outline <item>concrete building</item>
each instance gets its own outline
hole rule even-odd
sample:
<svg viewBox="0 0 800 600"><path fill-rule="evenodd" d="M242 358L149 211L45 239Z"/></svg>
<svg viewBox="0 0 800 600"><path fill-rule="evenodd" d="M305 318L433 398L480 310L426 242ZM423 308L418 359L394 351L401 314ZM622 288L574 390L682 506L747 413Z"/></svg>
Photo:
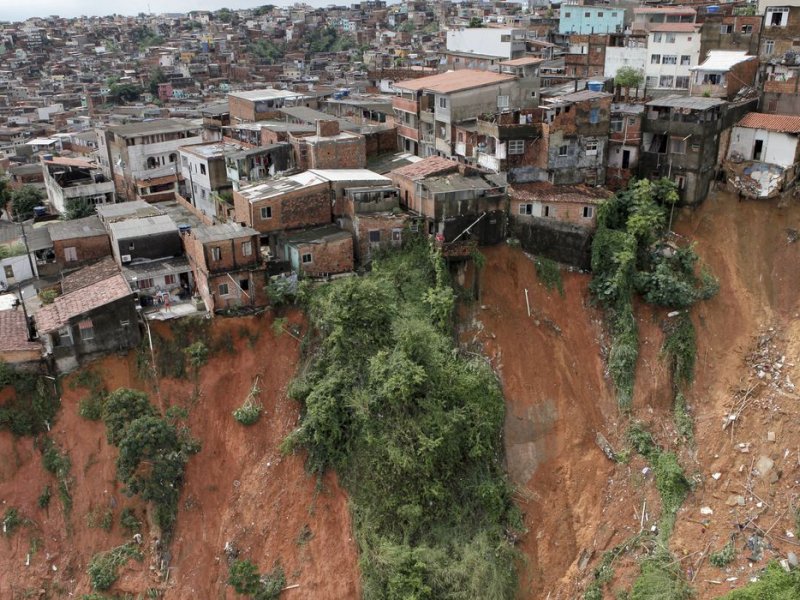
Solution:
<svg viewBox="0 0 800 600"><path fill-rule="evenodd" d="M763 112L782 114L800 114L800 56L797 52L796 44L800 37L800 0L786 0L782 3L775 0L763 0L758 4L765 18L761 30L759 57L762 68L761 78L763 93L761 108Z"/></svg>
<svg viewBox="0 0 800 600"><path fill-rule="evenodd" d="M648 37L648 58L645 68L645 84L647 94L655 96L689 92L691 68L699 63L701 39L699 24L685 23L674 24L650 25Z"/></svg>
<svg viewBox="0 0 800 600"><path fill-rule="evenodd" d="M74 158L54 157L42 160L42 170L49 203L57 214L65 215L72 209L82 206L94 206L115 203L115 184L106 176L98 165L88 161Z"/></svg>
<svg viewBox="0 0 800 600"><path fill-rule="evenodd" d="M349 272L354 269L353 248L353 240L350 232L344 231L332 225L288 233L278 241L279 258L289 263L292 270L302 275L310 277L322 277Z"/></svg>
<svg viewBox="0 0 800 600"><path fill-rule="evenodd" d="M641 128L645 108L643 104L612 103L611 107L609 145L607 154L606 187L614 191L626 188L631 178L635 176L638 170L638 161L641 150L642 134Z"/></svg>
<svg viewBox="0 0 800 600"><path fill-rule="evenodd" d="M264 89L229 93L228 98L230 117L232 122L251 122L274 118L277 110L284 107L301 106L310 106L315 109L317 104L316 97L298 92L268 88Z"/></svg>
<svg viewBox="0 0 800 600"><path fill-rule="evenodd" d="M748 88L755 91L753 87L758 69L758 62L756 56L747 55L746 51L711 50L703 63L695 67L691 67L690 90L690 95L694 96L717 97L732 100L741 89Z"/></svg>
<svg viewBox="0 0 800 600"><path fill-rule="evenodd" d="M62 268L71 268L112 255L109 236L103 224L97 214L86 218L55 222L48 225L49 234L53 244L53 248L56 263Z"/></svg>
<svg viewBox="0 0 800 600"><path fill-rule="evenodd" d="M179 119L162 119L112 127L98 131L98 141L100 161L108 176L113 178L118 196L126 201L140 197L158 199L160 194L173 194L179 191L179 150L181 146L203 143L203 125Z"/></svg>
<svg viewBox="0 0 800 600"><path fill-rule="evenodd" d="M366 144L365 137L359 134L340 130L339 122L335 120L317 120L316 125L316 131L312 133L302 133L290 134L289 141L293 149L296 167L301 170L316 169L363 169L366 165Z"/></svg>
<svg viewBox="0 0 800 600"><path fill-rule="evenodd" d="M446 52L447 62L453 69L466 68L476 68L470 65L470 59L474 56L485 58L489 63L486 70L499 71L499 63L503 60L508 60L524 57L526 50L526 33L524 29L496 27L483 27L479 28L469 28L449 29L446 33Z"/></svg>
<svg viewBox="0 0 800 600"><path fill-rule="evenodd" d="M633 19L631 23L631 30L635 32L648 32L654 27L658 28L663 25L670 24L684 24L696 22L697 12L694 8L687 6L642 6L633 8Z"/></svg>
<svg viewBox="0 0 800 600"><path fill-rule="evenodd" d="M624 8L615 6L597 6L568 3L562 3L560 10L558 33L563 34L605 34L623 31L624 17L625 13Z"/></svg>
<svg viewBox="0 0 800 600"><path fill-rule="evenodd" d="M244 151L248 148L242 144L230 141L208 143L188 146L183 146L179 149L181 173L185 190L184 196L203 214L215 219L220 213L218 203L215 199L220 192L226 192L232 190L232 183L228 178L226 163L226 155L233 154Z"/></svg>
<svg viewBox="0 0 800 600"><path fill-rule="evenodd" d="M608 78L614 78L620 68L627 67L645 73L648 58L647 35L614 35L609 37L609 44L605 49L604 76Z"/></svg>

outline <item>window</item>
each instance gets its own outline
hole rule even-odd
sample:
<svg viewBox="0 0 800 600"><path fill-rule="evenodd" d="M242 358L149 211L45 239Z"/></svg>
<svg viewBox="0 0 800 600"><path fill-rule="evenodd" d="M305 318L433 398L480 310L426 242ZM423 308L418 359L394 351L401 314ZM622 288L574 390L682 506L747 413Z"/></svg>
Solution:
<svg viewBox="0 0 800 600"><path fill-rule="evenodd" d="M651 64L660 64L661 60L661 58L660 54L652 54L651 57Z"/></svg>
<svg viewBox="0 0 800 600"><path fill-rule="evenodd" d="M685 177L681 175L676 175L673 177L673 181L677 184L678 189L684 189L685 185Z"/></svg>
<svg viewBox="0 0 800 600"><path fill-rule="evenodd" d="M571 12L566 12L564 16L566 17L564 18L571 18Z"/></svg>
<svg viewBox="0 0 800 600"><path fill-rule="evenodd" d="M618 14L617 12L612 12L612 18L616 18Z"/></svg>
<svg viewBox="0 0 800 600"><path fill-rule="evenodd" d="M138 280L138 289L142 290L147 289L154 287L154 283L152 278L144 278Z"/></svg>
<svg viewBox="0 0 800 600"><path fill-rule="evenodd" d="M681 55L680 64L683 66L687 66L691 65L691 56L689 55Z"/></svg>
<svg viewBox="0 0 800 600"><path fill-rule="evenodd" d="M88 341L94 339L93 323L91 319L84 319L78 323L80 335L82 341Z"/></svg>
<svg viewBox="0 0 800 600"><path fill-rule="evenodd" d="M221 248L219 247L212 247L211 249L211 253L212 261L220 261L222 257L221 254Z"/></svg>
<svg viewBox="0 0 800 600"><path fill-rule="evenodd" d="M508 145L508 153L513 155L517 155L524 154L524 140L509 140Z"/></svg>
<svg viewBox="0 0 800 600"><path fill-rule="evenodd" d="M201 163L200 166L200 172L202 175L206 175L207 171L206 170L206 165L203 163Z"/></svg>
<svg viewBox="0 0 800 600"><path fill-rule="evenodd" d="M674 43L676 42L676 38L675 34L669 33L666 34L666 40L665 38L666 43Z"/></svg>
<svg viewBox="0 0 800 600"><path fill-rule="evenodd" d="M501 35L501 43L507 43L511 42L511 35L507 34L503 34L505 35Z"/></svg>
<svg viewBox="0 0 800 600"><path fill-rule="evenodd" d="M59 345L64 346L68 346L72 345L72 339L71 332L69 327L65 327L59 330Z"/></svg>
<svg viewBox="0 0 800 600"><path fill-rule="evenodd" d="M585 146L585 151L586 155L597 155L598 142L593 140L591 141L586 141Z"/></svg>
<svg viewBox="0 0 800 600"><path fill-rule="evenodd" d="M306 253L302 255L301 260L302 264L308 264L312 263L312 254L310 253Z"/></svg>
<svg viewBox="0 0 800 600"><path fill-rule="evenodd" d="M568 152L568 146L564 145L559 147L558 155L561 156L567 156Z"/></svg>
<svg viewBox="0 0 800 600"><path fill-rule="evenodd" d="M676 154L686 154L686 139L680 138L671 138L670 143L670 149L671 153Z"/></svg>
<svg viewBox="0 0 800 600"><path fill-rule="evenodd" d="M679 89L689 89L689 76L676 76L675 81L675 87Z"/></svg>
<svg viewBox="0 0 800 600"><path fill-rule="evenodd" d="M508 108L509 104L509 96L507 95L499 95L497 98L497 107L500 108Z"/></svg>
<svg viewBox="0 0 800 600"><path fill-rule="evenodd" d="M370 230L369 233L369 242L372 243L379 243L381 240L381 234L380 230Z"/></svg>
<svg viewBox="0 0 800 600"><path fill-rule="evenodd" d="M653 38L653 42L656 43L661 43L663 39L663 37L662 33L654 33Z"/></svg>
<svg viewBox="0 0 800 600"><path fill-rule="evenodd" d="M664 88L672 88L674 79L673 76L661 76L659 80L659 87Z"/></svg>
<svg viewBox="0 0 800 600"><path fill-rule="evenodd" d="M246 279L240 279L239 282L239 286L242 291L245 292L249 291L249 279L244 278Z"/></svg>
<svg viewBox="0 0 800 600"><path fill-rule="evenodd" d="M248 241L244 241L246 242L242 242L241 246L242 250L242 255L245 256L251 256L252 254L252 242Z"/></svg>
<svg viewBox="0 0 800 600"><path fill-rule="evenodd" d="M753 29L753 25L743 25L741 29L741 33L746 34L752 34Z"/></svg>
<svg viewBox="0 0 800 600"><path fill-rule="evenodd" d="M590 14L589 12L585 12L584 15L585 18L590 18Z"/></svg>
<svg viewBox="0 0 800 600"><path fill-rule="evenodd" d="M225 296L229 295L229 288L227 283L220 283L218 287L218 292L220 296Z"/></svg>
<svg viewBox="0 0 800 600"><path fill-rule="evenodd" d="M591 108L590 113L590 122L591 124L595 124L599 123L599 116L600 112L599 108Z"/></svg>
<svg viewBox="0 0 800 600"><path fill-rule="evenodd" d="M74 262L78 260L76 247L64 247L65 262Z"/></svg>
<svg viewBox="0 0 800 600"><path fill-rule="evenodd" d="M602 12L598 12L597 16L598 18L602 18L604 13Z"/></svg>
<svg viewBox="0 0 800 600"><path fill-rule="evenodd" d="M669 65L676 65L677 63L677 58L679 58L675 55L664 55L662 60L662 64Z"/></svg>
<svg viewBox="0 0 800 600"><path fill-rule="evenodd" d="M447 98L442 96L443 97L439 97L439 100L438 104L439 108L446 109L447 107Z"/></svg>
<svg viewBox="0 0 800 600"><path fill-rule="evenodd" d="M722 24L720 27L720 33L723 34L731 34L734 27L730 24Z"/></svg>
<svg viewBox="0 0 800 600"><path fill-rule="evenodd" d="M637 121L636 117L629 117L628 120L628 125L633 126L637 125Z"/></svg>
<svg viewBox="0 0 800 600"><path fill-rule="evenodd" d="M165 285L174 285L176 282L176 276L173 274L167 274L169 275L165 275L164 279L165 281Z"/></svg>
<svg viewBox="0 0 800 600"><path fill-rule="evenodd" d="M584 206L583 209L583 217L589 219L593 217L593 207L589 206Z"/></svg>
<svg viewBox="0 0 800 600"><path fill-rule="evenodd" d="M553 207L552 207L548 205L544 205L542 211L542 215L545 217L550 217L555 215L555 211L554 211Z"/></svg>
<svg viewBox="0 0 800 600"><path fill-rule="evenodd" d="M272 211L270 206L266 206L268 207L262 207L260 210L261 215L261 219L264 220L271 219L272 217Z"/></svg>
<svg viewBox="0 0 800 600"><path fill-rule="evenodd" d="M770 7L766 9L766 15L765 22L767 27L784 27L788 24L789 8L787 7Z"/></svg>
<svg viewBox="0 0 800 600"><path fill-rule="evenodd" d="M622 119L614 119L610 121L610 128L611 132L619 132L623 131L623 128L624 124Z"/></svg>
<svg viewBox="0 0 800 600"><path fill-rule="evenodd" d="M533 204L529 203L525 204L520 204L519 207L519 214L522 215L532 215Z"/></svg>
<svg viewBox="0 0 800 600"><path fill-rule="evenodd" d="M128 246L128 250L131 251L132 251L135 249L135 245L134 242L130 242Z"/></svg>
<svg viewBox="0 0 800 600"><path fill-rule="evenodd" d="M774 40L766 40L764 44L764 53L767 55L772 55L774 51Z"/></svg>
<svg viewBox="0 0 800 600"><path fill-rule="evenodd" d="M658 77L656 76L647 76L646 81L646 87L657 87L658 81Z"/></svg>
<svg viewBox="0 0 800 600"><path fill-rule="evenodd" d="M401 242L402 240L402 230L396 228L392 230L391 235L391 241L396 244Z"/></svg>

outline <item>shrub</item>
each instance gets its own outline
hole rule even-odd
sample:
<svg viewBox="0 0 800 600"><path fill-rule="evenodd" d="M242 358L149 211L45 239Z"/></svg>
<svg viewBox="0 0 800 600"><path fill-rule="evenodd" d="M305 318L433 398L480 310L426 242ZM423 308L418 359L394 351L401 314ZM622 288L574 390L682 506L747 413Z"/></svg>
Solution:
<svg viewBox="0 0 800 600"><path fill-rule="evenodd" d="M260 582L260 578L257 567L253 563L248 560L235 560L230 566L228 580L228 584L232 586L237 593L242 594L255 594L258 589Z"/></svg>
<svg viewBox="0 0 800 600"><path fill-rule="evenodd" d="M126 507L121 511L120 518L120 525L130 533L135 533L141 531L141 521L136 517L136 513L132 508Z"/></svg>
<svg viewBox="0 0 800 600"><path fill-rule="evenodd" d="M667 332L661 352L667 357L675 384L679 386L691 384L694 378L694 373L696 358L696 335L694 326L688 313L684 312L672 322L668 323Z"/></svg>
<svg viewBox="0 0 800 600"><path fill-rule="evenodd" d="M155 415L155 410L149 401L147 395L143 392L126 388L119 388L110 394L103 409L103 418L107 431L107 438L109 443L116 446L120 444L127 428L134 421L142 417Z"/></svg>
<svg viewBox="0 0 800 600"><path fill-rule="evenodd" d="M23 522L16 507L8 507L5 512L2 522L2 528L3 532L6 537L11 537Z"/></svg>
<svg viewBox="0 0 800 600"><path fill-rule="evenodd" d="M38 295L43 305L47 305L52 304L59 295L58 291L51 289L39 291Z"/></svg>
<svg viewBox="0 0 800 600"><path fill-rule="evenodd" d="M52 383L40 375L18 370L0 360L0 387L9 386L13 387L15 392L13 397L0 406L0 429L6 428L17 436L30 436L48 431L49 425L53 422L60 403Z"/></svg>
<svg viewBox="0 0 800 600"><path fill-rule="evenodd" d="M250 399L248 399L239 407L233 411L233 416L236 421L243 425L253 425L258 421L261 415L262 409L261 405Z"/></svg>
<svg viewBox="0 0 800 600"><path fill-rule="evenodd" d="M38 499L37 503L40 508L44 509L48 507L51 499L51 489L49 485L45 485Z"/></svg>
<svg viewBox="0 0 800 600"><path fill-rule="evenodd" d="M716 552L712 552L709 556L709 563L718 568L723 568L732 562L735 558L736 553L735 550L735 545L731 539L723 548Z"/></svg>
<svg viewBox="0 0 800 600"><path fill-rule="evenodd" d="M98 591L108 590L118 579L118 568L127 563L131 558L140 561L144 558L135 545L129 543L117 547L109 551L95 554L90 561L87 571L93 588Z"/></svg>
<svg viewBox="0 0 800 600"><path fill-rule="evenodd" d="M629 596L630 600L687 600L692 596L691 589L681 577L679 569L667 554L665 557L654 558L643 561L641 567L641 573L635 581Z"/></svg>
<svg viewBox="0 0 800 600"><path fill-rule="evenodd" d="M800 597L800 571L796 568L787 573L777 562L772 561L760 575L758 580L740 589L733 591L722 597L722 600L792 600Z"/></svg>
<svg viewBox="0 0 800 600"><path fill-rule="evenodd" d="M557 289L560 295L564 296L563 280L559 266L555 261L542 257L538 257L534 259L534 263L537 276L541 283L549 290Z"/></svg>

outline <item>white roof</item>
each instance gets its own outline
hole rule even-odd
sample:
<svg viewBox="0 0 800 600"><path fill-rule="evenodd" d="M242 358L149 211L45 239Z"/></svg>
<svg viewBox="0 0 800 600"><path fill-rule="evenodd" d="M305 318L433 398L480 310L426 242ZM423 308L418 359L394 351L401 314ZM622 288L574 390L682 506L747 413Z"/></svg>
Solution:
<svg viewBox="0 0 800 600"><path fill-rule="evenodd" d="M307 172L312 173L322 178L332 182L351 181L361 182L362 181L382 181L391 182L391 179L368 169L314 169Z"/></svg>
<svg viewBox="0 0 800 600"><path fill-rule="evenodd" d="M732 51L710 50L706 59L702 64L690 68L690 70L717 71L728 71L738 64L750 60L755 60L756 56L748 55L746 51Z"/></svg>
<svg viewBox="0 0 800 600"><path fill-rule="evenodd" d="M229 93L229 96L253 101L266 100L281 98L298 98L305 97L305 95L301 93L270 88L266 89L234 92Z"/></svg>

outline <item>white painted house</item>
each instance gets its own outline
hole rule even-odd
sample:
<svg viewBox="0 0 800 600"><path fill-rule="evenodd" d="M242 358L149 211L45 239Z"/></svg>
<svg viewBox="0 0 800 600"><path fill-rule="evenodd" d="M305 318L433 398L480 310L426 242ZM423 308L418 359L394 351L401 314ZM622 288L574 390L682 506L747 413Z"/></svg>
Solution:
<svg viewBox="0 0 800 600"><path fill-rule="evenodd" d="M658 25L651 25L648 35L648 56L645 67L645 83L648 93L657 95L681 93L688 93L690 85L691 68L697 65L699 61L701 40L700 31L701 25L692 23L666 23Z"/></svg>
<svg viewBox="0 0 800 600"><path fill-rule="evenodd" d="M464 28L447 30L447 52L477 54L506 59L514 59L524 55L526 47L526 33L525 29L483 27L479 28Z"/></svg>
<svg viewBox="0 0 800 600"><path fill-rule="evenodd" d="M748 113L732 129L727 159L762 162L777 165L788 169L798 162L798 142L800 138L800 116Z"/></svg>

